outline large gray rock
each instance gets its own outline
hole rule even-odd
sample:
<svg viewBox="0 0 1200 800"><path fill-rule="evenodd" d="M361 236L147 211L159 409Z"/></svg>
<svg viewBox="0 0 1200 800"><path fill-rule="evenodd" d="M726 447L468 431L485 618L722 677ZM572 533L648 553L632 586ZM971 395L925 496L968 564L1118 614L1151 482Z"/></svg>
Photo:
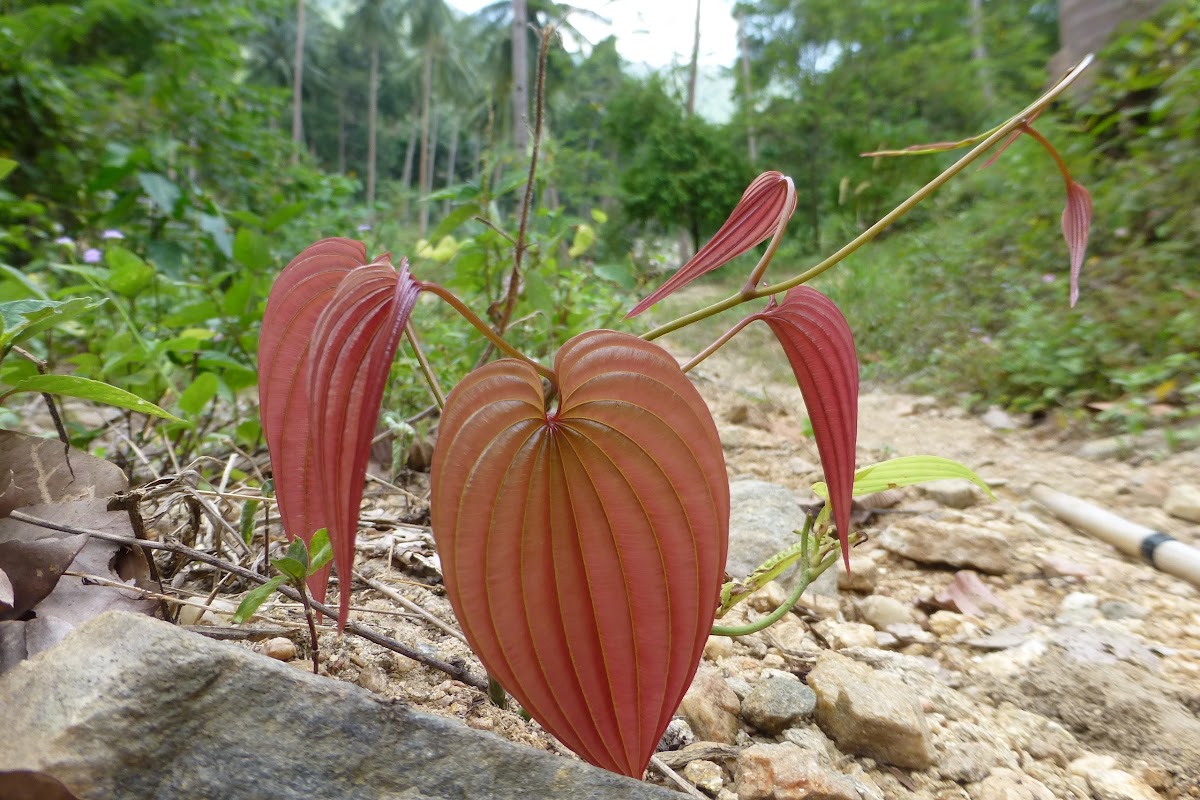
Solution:
<svg viewBox="0 0 1200 800"><path fill-rule="evenodd" d="M894 522L877 540L884 549L917 562L929 564L944 564L956 567L973 569L990 574L1004 574L1010 567L1013 542L1000 533L978 524L918 518Z"/></svg>
<svg viewBox="0 0 1200 800"><path fill-rule="evenodd" d="M75 629L61 644L0 677L0 716L4 721L4 747L0 748L0 772L34 771L58 780L80 799L218 797L228 800L271 798L394 798L398 799L567 797L576 798L673 798L674 793L471 729L454 720L424 714L378 698L359 688L316 676L228 644L215 642L145 616L111 611Z"/></svg>
<svg viewBox="0 0 1200 800"><path fill-rule="evenodd" d="M794 531L803 528L805 513L795 492L786 487L755 479L734 480L730 486L731 513L730 517L729 546L726 571L736 578L743 578L773 555L799 542ZM789 588L794 587L794 568L778 580Z"/></svg>

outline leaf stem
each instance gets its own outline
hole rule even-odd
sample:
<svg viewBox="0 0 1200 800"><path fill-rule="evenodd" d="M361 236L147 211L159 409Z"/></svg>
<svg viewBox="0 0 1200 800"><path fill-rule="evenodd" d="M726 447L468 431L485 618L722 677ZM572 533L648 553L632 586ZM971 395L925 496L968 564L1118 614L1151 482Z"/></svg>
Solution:
<svg viewBox="0 0 1200 800"><path fill-rule="evenodd" d="M718 350L754 319L751 317L747 317L741 320L730 329L680 368L682 372L687 373Z"/></svg>
<svg viewBox="0 0 1200 800"><path fill-rule="evenodd" d="M1038 114L1066 90L1092 62L1092 56L1088 55L1061 80L1018 114L999 127L966 154L865 231L830 256L799 275L787 280L758 289L743 290L724 300L661 325L642 335L645 340L652 340L750 300L779 293L810 281L842 261L885 230L940 188L1009 134L1026 126L1028 119Z"/></svg>
<svg viewBox="0 0 1200 800"><path fill-rule="evenodd" d="M553 371L523 354L505 340L456 296L446 288L432 282L419 282L420 288L438 296L450 305L497 348L511 357L518 359L528 364L554 385L558 385Z"/></svg>
<svg viewBox="0 0 1200 800"><path fill-rule="evenodd" d="M1034 129L1031 125L1026 124L1022 126L1023 132L1039 143L1050 154L1064 179L1066 186L1069 192L1074 181L1065 162L1054 146L1041 133Z"/></svg>
<svg viewBox="0 0 1200 800"><path fill-rule="evenodd" d="M421 347L415 330L410 319L405 326L405 334L412 348L422 373L440 410L445 408L445 394L441 388L435 373L432 369Z"/></svg>

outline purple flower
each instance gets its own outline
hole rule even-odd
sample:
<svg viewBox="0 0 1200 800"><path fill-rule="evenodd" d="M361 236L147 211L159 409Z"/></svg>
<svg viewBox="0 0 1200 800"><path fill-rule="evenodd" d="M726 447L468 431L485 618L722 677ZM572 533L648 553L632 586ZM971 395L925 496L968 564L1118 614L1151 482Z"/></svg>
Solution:
<svg viewBox="0 0 1200 800"><path fill-rule="evenodd" d="M101 238L107 240L120 240L125 238L121 231L114 229L107 229L101 234Z"/></svg>
<svg viewBox="0 0 1200 800"><path fill-rule="evenodd" d="M59 236L54 241L55 244L65 246L70 246L74 245L74 241L69 237L63 236Z"/></svg>
<svg viewBox="0 0 1200 800"><path fill-rule="evenodd" d="M368 223L362 223L357 226L357 230L360 232L366 232L372 230L372 226Z"/></svg>
<svg viewBox="0 0 1200 800"><path fill-rule="evenodd" d="M84 251L82 257L84 262L91 264L97 263L101 261L102 255L101 251L95 248L89 248Z"/></svg>
<svg viewBox="0 0 1200 800"><path fill-rule="evenodd" d="M1042 282L1046 284L1052 283L1056 281L1056 275L1051 273L1047 273L1042 275Z"/></svg>

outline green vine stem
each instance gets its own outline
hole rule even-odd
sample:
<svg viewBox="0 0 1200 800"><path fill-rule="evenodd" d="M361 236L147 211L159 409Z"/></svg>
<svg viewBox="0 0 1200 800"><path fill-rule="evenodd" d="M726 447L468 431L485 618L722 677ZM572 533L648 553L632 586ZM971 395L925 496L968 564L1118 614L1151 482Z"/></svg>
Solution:
<svg viewBox="0 0 1200 800"><path fill-rule="evenodd" d="M682 372L687 373L722 347L753 320L748 317L741 320L730 329L680 368Z"/></svg>
<svg viewBox="0 0 1200 800"><path fill-rule="evenodd" d="M815 565L806 563L794 589L785 602L768 615L744 626L728 626L714 625L711 630L711 634L732 637L748 635L761 631L781 619L791 611L809 585L838 560L839 554L837 550L833 550Z"/></svg>
<svg viewBox="0 0 1200 800"><path fill-rule="evenodd" d="M726 299L659 326L642 335L643 339L649 341L754 299L777 294L808 282L844 260L889 227L957 175L995 145L1015 131L1027 128L1029 119L1039 114L1077 80L1094 59L1090 55L1085 58L1054 86L1018 114L999 127L966 154L865 231L827 258L799 275L787 280L758 289L744 289Z"/></svg>
<svg viewBox="0 0 1200 800"><path fill-rule="evenodd" d="M554 386L557 386L556 376L552 370L523 354L506 341L454 294L441 285L430 282L419 282L420 290L432 293L446 302L468 322L487 338L497 348L509 356L527 363Z"/></svg>

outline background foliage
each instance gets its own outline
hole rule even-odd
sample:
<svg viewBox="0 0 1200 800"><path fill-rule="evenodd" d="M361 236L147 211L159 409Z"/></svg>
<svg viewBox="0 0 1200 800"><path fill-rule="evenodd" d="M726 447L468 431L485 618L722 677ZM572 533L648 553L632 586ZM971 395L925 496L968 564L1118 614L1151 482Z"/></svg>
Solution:
<svg viewBox="0 0 1200 800"><path fill-rule="evenodd" d="M16 163L0 185L0 299L103 297L103 306L25 344L53 370L111 382L184 417L163 428L177 456L257 445L253 358L264 299L274 275L302 246L323 235L359 235L373 249L408 255L418 276L447 283L484 314L504 295L527 170L527 151L515 144L510 3L500 1L469 17L438 0L307 1L301 30L296 0L82 0L56 3L0 0L0 158ZM528 268L510 335L516 345L540 356L585 327L617 326L631 296L713 233L754 173L776 168L796 178L800 204L775 270L804 266L864 228L943 166L946 158L862 159L862 151L965 136L992 126L1034 94L1057 45L1055 2L984 0L976 17L960 0L762 0L741 3L747 72L729 65L736 110L731 119L708 120L688 112L679 73L640 70L622 62L613 39L585 44L572 27L584 12L544 0L529 0L529 70L538 48L536 26L554 20L562 32L549 49L541 156L530 222ZM1097 206L1080 307L1066 310L1065 250L1057 232L1062 188L1042 150L1019 140L994 167L967 176L821 283L844 305L872 375L1022 410L1076 414L1089 403L1111 401L1099 418L1133 426L1190 414L1200 396L1200 287L1196 275L1200 3L1180 0L1109 47L1095 91L1062 104L1041 126L1060 145ZM449 382L476 364L484 345L457 325L438 325L439 306L421 304L421 328ZM386 407L398 428L429 402L404 355ZM0 384L12 384L33 373L34 364L9 357L0 368ZM105 428L69 414L72 435L83 443ZM292 92L299 88L301 125L293 130ZM123 434L136 445L150 435L129 424ZM0 408L0 425L19 426L16 412Z"/></svg>

